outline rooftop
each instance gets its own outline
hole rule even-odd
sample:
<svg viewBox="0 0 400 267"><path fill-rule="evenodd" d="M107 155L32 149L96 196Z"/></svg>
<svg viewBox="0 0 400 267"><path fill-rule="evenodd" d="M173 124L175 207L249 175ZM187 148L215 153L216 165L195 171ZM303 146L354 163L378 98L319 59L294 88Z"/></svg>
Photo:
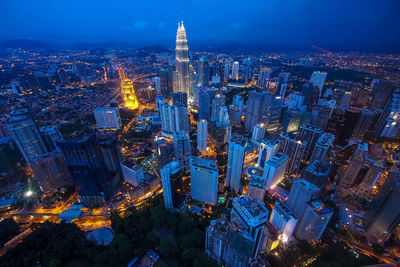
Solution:
<svg viewBox="0 0 400 267"><path fill-rule="evenodd" d="M256 217L260 215L264 215L264 214L269 211L266 208L259 200L255 199L248 195L241 195L241 196L234 198L234 202L236 201L239 205L248 211L252 217Z"/></svg>

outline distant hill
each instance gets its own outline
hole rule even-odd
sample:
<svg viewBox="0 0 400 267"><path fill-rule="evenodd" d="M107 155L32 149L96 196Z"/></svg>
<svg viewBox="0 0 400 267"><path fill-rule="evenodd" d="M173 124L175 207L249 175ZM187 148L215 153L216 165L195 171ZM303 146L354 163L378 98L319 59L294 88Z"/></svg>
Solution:
<svg viewBox="0 0 400 267"><path fill-rule="evenodd" d="M79 50L94 49L98 48L109 49L122 48L126 49L127 48L135 48L138 46L128 43L113 41L105 41L107 42L88 43L83 43L74 45L69 49L75 50Z"/></svg>
<svg viewBox="0 0 400 267"><path fill-rule="evenodd" d="M0 50L4 50L8 48L17 49L19 48L29 50L46 49L46 50L55 48L57 46L51 44L39 41L26 39L19 39L17 40L11 40L3 42L0 42Z"/></svg>
<svg viewBox="0 0 400 267"><path fill-rule="evenodd" d="M139 50L150 51L161 53L162 52L171 52L171 50L162 45L150 45L152 46L147 46L140 48L139 49Z"/></svg>

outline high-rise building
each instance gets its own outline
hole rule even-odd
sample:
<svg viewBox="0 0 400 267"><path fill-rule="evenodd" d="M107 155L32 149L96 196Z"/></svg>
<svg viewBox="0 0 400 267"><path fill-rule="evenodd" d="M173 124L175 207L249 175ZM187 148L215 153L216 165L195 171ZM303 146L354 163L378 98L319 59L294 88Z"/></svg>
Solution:
<svg viewBox="0 0 400 267"><path fill-rule="evenodd" d="M189 133L190 129L189 115L188 108L187 108L182 104L178 102L177 104L174 104L175 113L176 131L184 131L185 133Z"/></svg>
<svg viewBox="0 0 400 267"><path fill-rule="evenodd" d="M307 108L306 107L307 112L311 112L312 109L318 104L319 96L320 91L319 90L318 86L317 86L312 83L308 83L304 85L302 89L302 94L304 97L303 106L304 104Z"/></svg>
<svg viewBox="0 0 400 267"><path fill-rule="evenodd" d="M359 139L363 137L364 137L365 133L370 130L373 126L374 118L376 117L376 113L368 109L363 109L357 122L355 126L352 134L352 138Z"/></svg>
<svg viewBox="0 0 400 267"><path fill-rule="evenodd" d="M39 129L40 132L48 152L49 151L50 152L56 149L56 142L61 140L62 138L62 136L58 129L59 128L55 125L47 125L49 126L44 126Z"/></svg>
<svg viewBox="0 0 400 267"><path fill-rule="evenodd" d="M187 109L188 105L188 95L186 93L180 92L178 92L173 94L173 104L175 105L179 103L186 107Z"/></svg>
<svg viewBox="0 0 400 267"><path fill-rule="evenodd" d="M207 58L203 57L201 57L198 62L197 67L197 85L200 87L209 85L210 73L210 67L207 61Z"/></svg>
<svg viewBox="0 0 400 267"><path fill-rule="evenodd" d="M160 113L161 127L163 131L169 133L173 133L176 131L182 130L188 133L190 129L188 109L179 102L172 106L164 103L160 104Z"/></svg>
<svg viewBox="0 0 400 267"><path fill-rule="evenodd" d="M99 138L99 142L101 150L101 159L105 166L108 171L112 174L116 174L120 169L120 164L122 157L119 143L117 137L113 136L108 136L104 138Z"/></svg>
<svg viewBox="0 0 400 267"><path fill-rule="evenodd" d="M221 106L219 110L218 116L217 119L218 122L221 123L225 124L230 123L228 110L226 106Z"/></svg>
<svg viewBox="0 0 400 267"><path fill-rule="evenodd" d="M152 81L156 91L157 96L158 95L162 95L161 90L161 81L159 76L156 76L152 78Z"/></svg>
<svg viewBox="0 0 400 267"><path fill-rule="evenodd" d="M293 232L296 226L298 220L294 213L293 212L286 204L279 200L275 204L273 209L271 213L270 221L275 227L281 235L281 240L283 244L287 243L292 237Z"/></svg>
<svg viewBox="0 0 400 267"><path fill-rule="evenodd" d="M259 123L254 126L252 136L252 140L257 142L258 141L259 141L265 137L265 134L266 128L264 123Z"/></svg>
<svg viewBox="0 0 400 267"><path fill-rule="evenodd" d="M200 90L199 97L199 120L204 120L202 119L209 121L210 119L210 103L211 105L210 99L210 95L204 90Z"/></svg>
<svg viewBox="0 0 400 267"><path fill-rule="evenodd" d="M136 187L140 185L144 180L144 172L142 167L131 162L127 160L124 161L120 163L123 176L125 181L131 185Z"/></svg>
<svg viewBox="0 0 400 267"><path fill-rule="evenodd" d="M28 163L30 167L31 167L35 177L41 188L44 192L50 192L55 191L60 188L68 186L72 184L72 179L69 172L62 153L55 150L36 159Z"/></svg>
<svg viewBox="0 0 400 267"><path fill-rule="evenodd" d="M232 79L237 81L239 78L239 62L235 61L232 65L232 73L231 75Z"/></svg>
<svg viewBox="0 0 400 267"><path fill-rule="evenodd" d="M212 113L211 118L214 118L216 121L218 118L218 117L221 107L225 105L225 96L219 93L217 93L212 101Z"/></svg>
<svg viewBox="0 0 400 267"><path fill-rule="evenodd" d="M101 147L97 139L92 135L88 135L79 139L69 140L64 140L57 142L57 145L64 154L65 160L74 182L79 187L79 198L83 203L94 204L103 204L105 200L106 194L110 194L108 189L110 181L108 173L104 163L101 159L102 155Z"/></svg>
<svg viewBox="0 0 400 267"><path fill-rule="evenodd" d="M309 162L313 162L315 160L323 161L327 158L329 149L331 149L333 145L333 142L335 137L333 134L329 133L323 133L318 139L315 145L312 155Z"/></svg>
<svg viewBox="0 0 400 267"><path fill-rule="evenodd" d="M36 125L29 113L28 109L21 109L17 110L14 110L10 113L11 117L8 122L7 127L11 137L12 137L20 150L26 161L28 162L39 158L47 152Z"/></svg>
<svg viewBox="0 0 400 267"><path fill-rule="evenodd" d="M233 199L233 206L231 214L231 221L240 223L250 235L254 241L254 245L252 251L253 258L255 257L258 251L261 244L261 240L265 224L268 220L268 209L258 200L253 198L248 195L242 195Z"/></svg>
<svg viewBox="0 0 400 267"><path fill-rule="evenodd" d="M266 119L266 129L268 133L276 133L278 132L280 128L280 124L282 109L282 102L280 98L282 97L278 96L273 96L271 102L267 105L265 117Z"/></svg>
<svg viewBox="0 0 400 267"><path fill-rule="evenodd" d="M380 109L384 109L387 104L389 101L394 91L395 87L395 86L392 82L388 80L374 79L371 84L373 96L372 101L369 106L369 109L372 110Z"/></svg>
<svg viewBox="0 0 400 267"><path fill-rule="evenodd" d="M172 161L162 167L160 171L161 175L161 180L163 191L164 204L167 209L172 209L177 207L181 202L181 198L182 176L182 171L177 161Z"/></svg>
<svg viewBox="0 0 400 267"><path fill-rule="evenodd" d="M181 23L178 23L178 28L176 36L176 50L175 65L177 74L177 78L176 89L174 86L174 93L181 92L188 94L186 96L192 96L192 86L190 77L189 64L188 47L188 43L185 28L182 21Z"/></svg>
<svg viewBox="0 0 400 267"><path fill-rule="evenodd" d="M288 133L297 132L298 132L300 124L301 114L299 110L287 110L284 114L284 115L282 123L282 132Z"/></svg>
<svg viewBox="0 0 400 267"><path fill-rule="evenodd" d="M292 210L300 221L303 217L307 206L307 202L318 197L320 190L317 186L309 182L304 179L295 179L292 184L288 197L286 205Z"/></svg>
<svg viewBox="0 0 400 267"><path fill-rule="evenodd" d="M392 98L389 101L386 106L377 123L375 131L375 136L380 137L394 138L398 137L400 129L400 94L393 94Z"/></svg>
<svg viewBox="0 0 400 267"><path fill-rule="evenodd" d="M239 95L235 95L233 98L233 102L231 106L229 107L230 109L230 120L232 124L240 125L241 123L243 111L243 102L244 104L243 98Z"/></svg>
<svg viewBox="0 0 400 267"><path fill-rule="evenodd" d="M297 225L295 232L296 239L309 241L316 240L320 240L321 236L325 230L333 213L333 211L318 200L312 200L307 202L305 211L304 215Z"/></svg>
<svg viewBox="0 0 400 267"><path fill-rule="evenodd" d="M229 80L230 72L230 65L227 61L224 66L224 80L227 81Z"/></svg>
<svg viewBox="0 0 400 267"><path fill-rule="evenodd" d="M174 153L175 159L179 164L180 168L184 170L189 170L190 168L191 147L189 135L183 131L177 131L175 132L174 133L173 139Z"/></svg>
<svg viewBox="0 0 400 267"><path fill-rule="evenodd" d="M233 189L237 194L240 190L240 186L243 166L245 151L247 144L247 138L237 134L234 134L231 139L229 144L227 148L228 160L227 165L226 186Z"/></svg>
<svg viewBox="0 0 400 267"><path fill-rule="evenodd" d="M216 166L216 162L208 159L196 157L191 157L191 195L193 199L204 203L214 205L217 203L218 183L218 170Z"/></svg>
<svg viewBox="0 0 400 267"><path fill-rule="evenodd" d="M314 184L320 188L322 188L326 185L328 178L328 176L332 168L332 166L329 161L324 161L314 160L306 167L303 173L303 175L304 179Z"/></svg>
<svg viewBox="0 0 400 267"><path fill-rule="evenodd" d="M314 71L312 74L309 82L313 84L319 88L319 96L321 96L323 87L324 86L327 75L327 73L326 72Z"/></svg>
<svg viewBox="0 0 400 267"><path fill-rule="evenodd" d="M311 118L311 124L324 130L325 130L326 127L330 118L330 115L332 110L330 107L323 105L317 105L312 109Z"/></svg>
<svg viewBox="0 0 400 267"><path fill-rule="evenodd" d="M165 138L157 136L156 137L155 141L156 147L156 153L158 161L158 167L159 169L163 167L165 165L173 160L173 154L174 154L172 150L173 150L171 145L167 142Z"/></svg>
<svg viewBox="0 0 400 267"><path fill-rule="evenodd" d="M199 120L197 124L197 146L200 151L203 152L207 149L208 128L208 124L206 120L204 119L200 120Z"/></svg>
<svg viewBox="0 0 400 267"><path fill-rule="evenodd" d="M258 81L258 86L262 88L265 88L266 81L268 81L272 72L272 69L270 68L265 68L260 71Z"/></svg>
<svg viewBox="0 0 400 267"><path fill-rule="evenodd" d="M365 227L367 231L367 237L373 242L381 243L387 240L400 223L400 174L395 172L391 172L388 177L369 207L365 217Z"/></svg>
<svg viewBox="0 0 400 267"><path fill-rule="evenodd" d="M162 68L159 72L160 81L161 91L162 96L166 98L170 97L173 91L173 73L171 69Z"/></svg>
<svg viewBox="0 0 400 267"><path fill-rule="evenodd" d="M245 122L245 127L247 131L251 131L257 123L261 123L266 119L262 117L266 114L266 110L270 103L272 103L272 97L270 93L265 91L261 92L251 91L250 90L247 104L247 108Z"/></svg>
<svg viewBox="0 0 400 267"><path fill-rule="evenodd" d="M300 139L302 138L298 136L290 135L287 134L282 136L282 142L280 148L280 152L288 156L289 157L286 169L286 174L294 174L300 172L299 168L304 155L305 148L306 148L308 144L307 141Z"/></svg>
<svg viewBox="0 0 400 267"><path fill-rule="evenodd" d="M125 70L120 66L118 68L122 98L124 102L124 107L128 108L129 109L135 109L139 107L138 99L137 99L132 81L128 78L127 78L125 74Z"/></svg>
<svg viewBox="0 0 400 267"><path fill-rule="evenodd" d="M264 139L260 141L259 152L257 163L258 166L263 167L267 161L268 161L278 152L280 144L281 143L279 139Z"/></svg>
<svg viewBox="0 0 400 267"><path fill-rule="evenodd" d="M97 129L106 130L119 130L121 123L120 116L118 108L108 107L96 107L94 110L94 114L97 126Z"/></svg>
<svg viewBox="0 0 400 267"><path fill-rule="evenodd" d="M264 200L265 194L266 193L265 178L260 176L254 175L253 174L250 178L247 191L247 194L253 198L258 200L261 202L265 201Z"/></svg>
<svg viewBox="0 0 400 267"><path fill-rule="evenodd" d="M347 168L343 176L340 181L339 186L343 188L347 188L351 187L354 183L364 164L364 160L368 153L368 144L366 143L359 143L351 158ZM362 172L365 174L365 171Z"/></svg>
<svg viewBox="0 0 400 267"><path fill-rule="evenodd" d="M263 173L263 176L266 180L266 186L269 188L275 188L284 178L285 171L287 167L288 163L288 159L289 159L287 155L280 153L276 153L271 159L266 162Z"/></svg>

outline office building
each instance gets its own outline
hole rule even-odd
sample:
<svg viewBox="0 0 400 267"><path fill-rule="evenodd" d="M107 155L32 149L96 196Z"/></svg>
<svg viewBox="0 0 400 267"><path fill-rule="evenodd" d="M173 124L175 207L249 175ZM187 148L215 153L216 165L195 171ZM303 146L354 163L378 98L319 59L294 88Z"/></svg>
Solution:
<svg viewBox="0 0 400 267"><path fill-rule="evenodd" d="M179 163L180 168L185 171L190 169L191 148L189 135L183 131L176 131L174 134L173 139L173 143L175 160Z"/></svg>
<svg viewBox="0 0 400 267"><path fill-rule="evenodd" d="M263 176L266 180L266 187L269 188L275 188L284 178L285 171L287 167L288 163L288 159L289 159L287 155L280 153L276 153L271 159L266 162L263 173Z"/></svg>
<svg viewBox="0 0 400 267"><path fill-rule="evenodd" d="M318 87L319 89L319 96L321 96L323 87L324 86L327 75L327 73L326 72L314 71L312 74L309 82L314 85Z"/></svg>
<svg viewBox="0 0 400 267"><path fill-rule="evenodd" d="M109 136L105 137L100 137L98 140L100 145L101 151L101 160L103 161L106 168L111 174L115 175L120 169L120 164L122 157L119 143L117 137L113 136Z"/></svg>
<svg viewBox="0 0 400 267"><path fill-rule="evenodd" d="M392 98L389 101L379 119L376 126L375 131L375 136L378 137L394 138L398 137L400 129L400 94L393 94Z"/></svg>
<svg viewBox="0 0 400 267"><path fill-rule="evenodd" d="M316 86L312 83L308 83L304 85L302 89L302 94L304 97L303 105L307 106L306 107L307 112L311 112L314 107L318 104L319 98L319 94L320 92L318 86Z"/></svg>
<svg viewBox="0 0 400 267"><path fill-rule="evenodd" d="M238 81L239 79L239 62L235 61L232 65L232 71L231 78L234 80Z"/></svg>
<svg viewBox="0 0 400 267"><path fill-rule="evenodd" d="M382 243L387 240L398 226L400 222L400 174L392 171L385 182L381 187L368 209L365 218L365 228L367 232L367 236L370 241L376 243L374 242Z"/></svg>
<svg viewBox="0 0 400 267"><path fill-rule="evenodd" d="M48 151L50 152L56 149L56 142L61 140L62 138L62 136L58 129L59 128L55 125L47 125L49 126L44 126L39 129L41 135L43 139L43 141Z"/></svg>
<svg viewBox="0 0 400 267"><path fill-rule="evenodd" d="M230 124L229 115L228 110L226 106L221 106L219 110L218 116L217 119L218 122L224 124L228 124L226 123Z"/></svg>
<svg viewBox="0 0 400 267"><path fill-rule="evenodd" d="M208 127L208 124L206 120L204 119L200 120L199 120L197 124L197 146L200 151L203 152L207 149Z"/></svg>
<svg viewBox="0 0 400 267"><path fill-rule="evenodd" d="M121 125L120 115L118 109L119 108L107 107L96 107L94 110L94 114L96 122L97 128L97 129L106 130L119 130L119 129Z"/></svg>
<svg viewBox="0 0 400 267"><path fill-rule="evenodd" d="M271 222L267 222L265 226L262 240L262 244L260 250L261 251L265 251L268 253L278 247L280 239L281 239L281 235L276 228Z"/></svg>
<svg viewBox="0 0 400 267"><path fill-rule="evenodd" d="M66 187L73 184L72 179L66 164L62 153L55 150L51 152L43 155L41 157L29 162L29 166L30 166L37 181L43 192L52 192L56 191L61 188Z"/></svg>
<svg viewBox="0 0 400 267"><path fill-rule="evenodd" d="M225 96L219 93L217 93L212 101L212 111L211 118L218 120L219 113L222 106L225 106Z"/></svg>
<svg viewBox="0 0 400 267"><path fill-rule="evenodd" d="M162 168L165 165L173 160L173 151L172 144L168 143L166 139L162 137L156 136L155 140L156 148L156 153L158 161L158 169Z"/></svg>
<svg viewBox="0 0 400 267"><path fill-rule="evenodd" d="M179 92L186 93L188 97L192 95L192 87L189 67L188 44L185 28L182 21L181 23L178 23L178 28L176 38L176 46L175 53L176 51L175 64L176 72L177 76L177 80L174 89L175 93Z"/></svg>
<svg viewBox="0 0 400 267"><path fill-rule="evenodd" d="M374 79L371 84L373 97L369 107L370 110L383 109L384 109L387 104L390 100L395 89L395 86L392 81L379 79Z"/></svg>
<svg viewBox="0 0 400 267"><path fill-rule="evenodd" d="M306 208L306 204L311 200L316 199L319 195L320 190L315 184L311 183L304 179L294 179L288 197L286 205L294 212L299 221L303 218Z"/></svg>
<svg viewBox="0 0 400 267"><path fill-rule="evenodd" d="M265 136L265 134L266 128L264 123L259 123L254 126L252 134L252 140L257 142L264 138Z"/></svg>
<svg viewBox="0 0 400 267"><path fill-rule="evenodd" d="M266 129L268 133L277 133L280 129L280 125L282 109L282 104L281 97L279 96L274 96L271 101L268 105L266 109L266 112L264 116L266 120Z"/></svg>
<svg viewBox="0 0 400 267"><path fill-rule="evenodd" d="M287 133L291 133L298 132L299 130L301 115L300 111L298 110L287 110L284 114L282 124L282 132Z"/></svg>
<svg viewBox="0 0 400 267"><path fill-rule="evenodd" d="M167 209L173 209L178 207L182 200L181 190L182 184L182 171L177 161L172 161L162 167L160 171L161 175L161 180L163 191L164 204Z"/></svg>
<svg viewBox="0 0 400 267"><path fill-rule="evenodd" d="M315 126L324 130L326 127L330 118L331 113L332 109L330 107L323 105L317 105L312 109L311 118L311 124Z"/></svg>
<svg viewBox="0 0 400 267"><path fill-rule="evenodd" d="M296 238L300 240L313 241L319 240L326 228L333 213L333 211L318 200L312 200L306 203L306 207L303 218L299 222L296 228L295 233Z"/></svg>
<svg viewBox="0 0 400 267"><path fill-rule="evenodd" d="M175 116L176 128L175 126L176 131L184 131L185 133L189 133L190 129L189 115L188 108L186 108L183 104L179 103L175 104L174 105L175 112Z"/></svg>
<svg viewBox="0 0 400 267"><path fill-rule="evenodd" d="M216 162L208 159L196 157L191 157L191 195L194 200L213 205L217 204L218 182L218 170L216 166Z"/></svg>
<svg viewBox="0 0 400 267"><path fill-rule="evenodd" d="M156 76L152 78L152 82L156 91L156 93L159 97L161 94L161 82L160 77Z"/></svg>
<svg viewBox="0 0 400 267"><path fill-rule="evenodd" d="M299 172L300 165L302 161L304 154L305 149L308 145L307 141L302 140L299 136L296 136L286 134L282 136L282 142L280 148L280 152L288 156L289 157L286 169L286 174L291 175L289 174L294 174Z"/></svg>
<svg viewBox="0 0 400 267"><path fill-rule="evenodd" d="M46 148L42 140L36 125L35 123L29 114L29 109L20 109L18 110L14 110L10 112L11 118L8 120L7 127L10 135L14 140L21 152L26 161L28 162L39 158L47 152Z"/></svg>
<svg viewBox="0 0 400 267"><path fill-rule="evenodd" d="M256 124L260 123L265 122L265 117L267 107L272 103L272 98L273 98L269 92L264 91L262 92L251 91L250 90L247 104L247 108L245 120L245 127L247 131L251 131Z"/></svg>
<svg viewBox="0 0 400 267"><path fill-rule="evenodd" d="M332 164L328 161L324 161L314 160L306 167L303 173L303 178L308 181L314 184L320 188L324 188L328 180L328 176L332 168Z"/></svg>
<svg viewBox="0 0 400 267"><path fill-rule="evenodd" d="M230 115L230 120L232 124L239 125L241 124L243 111L243 106L244 102L242 97L239 95L235 95L233 98L233 102L231 106L229 107Z"/></svg>
<svg viewBox="0 0 400 267"><path fill-rule="evenodd" d="M183 105L183 106L187 108L188 106L188 95L186 93L182 92L178 92L173 94L173 104L176 105L179 103Z"/></svg>
<svg viewBox="0 0 400 267"><path fill-rule="evenodd" d="M253 198L258 200L261 202L265 201L264 200L266 189L265 182L265 178L260 176L255 175L251 175L248 186L247 190L247 194Z"/></svg>
<svg viewBox="0 0 400 267"><path fill-rule="evenodd" d="M347 188L352 187L361 169L364 164L364 160L368 153L368 144L366 143L359 143L356 148L345 172L339 183L339 187L343 188Z"/></svg>
<svg viewBox="0 0 400 267"><path fill-rule="evenodd" d="M364 137L365 133L375 126L373 123L376 116L376 113L368 109L363 109L359 117L352 133L352 138L357 139Z"/></svg>
<svg viewBox="0 0 400 267"><path fill-rule="evenodd" d="M179 102L172 106L165 103L160 105L160 113L161 127L164 132L168 133L172 133L182 130L188 133L190 129L188 109Z"/></svg>
<svg viewBox="0 0 400 267"><path fill-rule="evenodd" d="M290 241L294 230L298 221L298 220L293 211L284 203L280 200L278 200L275 204L273 209L271 213L270 221L272 225L276 226L275 227L281 235L281 242L284 244Z"/></svg>
<svg viewBox="0 0 400 267"><path fill-rule="evenodd" d="M203 57L201 57L198 62L197 65L197 85L200 87L209 85L210 73L210 67L208 61L207 63L207 58Z"/></svg>
<svg viewBox="0 0 400 267"><path fill-rule="evenodd" d="M262 139L260 143L259 149L259 153L257 162L257 166L263 167L267 161L269 161L279 150L280 143L281 143L279 139L276 139L270 138L268 139Z"/></svg>
<svg viewBox="0 0 400 267"><path fill-rule="evenodd" d="M104 163L101 159L101 155L102 153L100 145L97 139L92 135L88 135L79 139L67 140L63 140L56 143L63 153L65 160L74 182L79 187L79 198L83 203L92 204L103 204L106 197L110 194L109 187L111 181Z"/></svg>
<svg viewBox="0 0 400 267"><path fill-rule="evenodd" d="M228 160L227 165L226 186L233 189L237 194L240 190L241 178L242 174L245 151L247 144L247 139L240 135L234 134L231 139L229 144L227 147Z"/></svg>
<svg viewBox="0 0 400 267"><path fill-rule="evenodd" d="M323 133L318 139L316 143L312 154L309 162L313 162L315 160L324 161L328 156L328 152L332 147L333 149L333 144L335 136L333 134L329 133Z"/></svg>
<svg viewBox="0 0 400 267"><path fill-rule="evenodd" d="M265 224L268 220L268 209L258 200L253 198L248 195L242 195L233 199L233 207L231 213L231 221L240 223L250 235L254 241L254 244L252 252L253 259L256 256L260 246Z"/></svg>
<svg viewBox="0 0 400 267"><path fill-rule="evenodd" d="M140 185L144 180L144 172L142 167L131 162L127 160L125 160L120 163L123 176L124 180L131 185L136 187Z"/></svg>
<svg viewBox="0 0 400 267"><path fill-rule="evenodd" d="M199 97L199 110L198 117L199 115L199 120L204 120L202 119L209 121L210 119L210 103L211 105L210 99L210 95L204 90L200 90Z"/></svg>

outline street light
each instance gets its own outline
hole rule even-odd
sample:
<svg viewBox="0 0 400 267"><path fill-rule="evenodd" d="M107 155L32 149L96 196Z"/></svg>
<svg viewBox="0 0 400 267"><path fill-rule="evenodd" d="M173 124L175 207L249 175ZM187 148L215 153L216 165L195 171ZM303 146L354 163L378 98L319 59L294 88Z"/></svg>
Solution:
<svg viewBox="0 0 400 267"><path fill-rule="evenodd" d="M25 197L29 197L33 195L33 192L31 190L27 190L29 191L25 192Z"/></svg>

